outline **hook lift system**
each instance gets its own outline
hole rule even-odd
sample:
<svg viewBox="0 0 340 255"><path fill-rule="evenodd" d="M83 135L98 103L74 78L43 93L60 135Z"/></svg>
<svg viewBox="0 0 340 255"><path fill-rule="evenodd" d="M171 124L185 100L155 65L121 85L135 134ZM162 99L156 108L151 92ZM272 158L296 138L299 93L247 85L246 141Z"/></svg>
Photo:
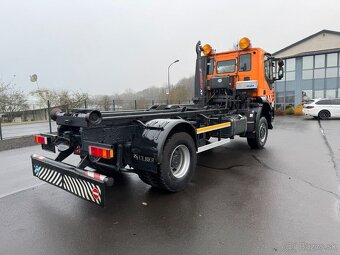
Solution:
<svg viewBox="0 0 340 255"><path fill-rule="evenodd" d="M239 49L218 53L208 44L202 46L200 41L196 45L195 96L193 100L194 104L184 105L159 105L143 111L113 111L109 112L84 109L74 109L66 113L58 109L52 109L51 117L58 125L58 134L42 134L35 136L35 141L42 145L42 149L58 153L57 157L53 159L35 154L31 156L32 161L33 175L40 179L97 205L104 206L106 187L113 185L114 172L135 172L142 181L154 187L172 192L182 191L190 182L196 169L197 154L230 142L236 135L246 138L250 147L254 149L264 148L268 135L268 130L273 128L272 121L274 117L274 93L273 82L283 78L283 61L272 56L260 48L252 48L250 40L244 36L239 43ZM80 155L80 163L76 166L70 165L62 161L72 154Z"/></svg>

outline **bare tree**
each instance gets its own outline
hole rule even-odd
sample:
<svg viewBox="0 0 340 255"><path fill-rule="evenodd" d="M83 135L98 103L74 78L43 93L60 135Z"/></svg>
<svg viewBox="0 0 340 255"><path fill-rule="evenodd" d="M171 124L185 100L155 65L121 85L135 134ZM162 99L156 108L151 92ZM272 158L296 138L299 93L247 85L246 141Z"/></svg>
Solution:
<svg viewBox="0 0 340 255"><path fill-rule="evenodd" d="M46 108L47 106L47 101L49 100L51 105L55 106L58 105L59 105L59 97L58 93L54 90L46 88L42 88L34 90L30 93L30 94L38 99L38 101L40 108Z"/></svg>
<svg viewBox="0 0 340 255"><path fill-rule="evenodd" d="M112 102L111 98L107 95L102 96L100 97L100 101L102 108L103 109L105 110L103 111L109 111L110 109L110 105L111 107Z"/></svg>
<svg viewBox="0 0 340 255"><path fill-rule="evenodd" d="M57 91L52 89L44 88L40 88L42 89L38 89L31 92L31 95L35 96L38 99L40 107L44 108L47 107L47 101L49 100L51 105L54 106L61 106L67 108L67 109L71 108L75 108L84 107L85 100L88 100L89 97L88 94L79 92L72 92L65 90Z"/></svg>
<svg viewBox="0 0 340 255"><path fill-rule="evenodd" d="M112 103L113 97L114 96L104 95L97 95L90 97L90 101L91 107L93 107L100 110L109 111L113 102Z"/></svg>
<svg viewBox="0 0 340 255"><path fill-rule="evenodd" d="M11 82L7 83L0 81L0 112L5 113L6 117L7 117L8 121L13 121L16 112L21 111L23 111L28 109L27 98L24 92L15 88L15 86Z"/></svg>

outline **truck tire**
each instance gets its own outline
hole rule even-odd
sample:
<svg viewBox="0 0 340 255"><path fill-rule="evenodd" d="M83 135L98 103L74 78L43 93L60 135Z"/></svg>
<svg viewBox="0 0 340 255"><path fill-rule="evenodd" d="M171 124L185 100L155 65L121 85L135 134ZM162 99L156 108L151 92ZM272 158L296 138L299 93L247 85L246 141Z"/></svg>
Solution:
<svg viewBox="0 0 340 255"><path fill-rule="evenodd" d="M255 137L247 137L247 141L249 146L253 149L260 149L264 148L264 146L267 140L268 132L268 123L265 117L262 116L257 124L255 133Z"/></svg>
<svg viewBox="0 0 340 255"><path fill-rule="evenodd" d="M177 192L183 190L190 182L193 176L196 167L197 157L195 144L191 136L184 132L180 132L174 134L169 138L167 140L164 147L162 160L158 169L157 173L153 173L145 171L138 170L138 174L141 180L146 183L156 188L172 192Z"/></svg>

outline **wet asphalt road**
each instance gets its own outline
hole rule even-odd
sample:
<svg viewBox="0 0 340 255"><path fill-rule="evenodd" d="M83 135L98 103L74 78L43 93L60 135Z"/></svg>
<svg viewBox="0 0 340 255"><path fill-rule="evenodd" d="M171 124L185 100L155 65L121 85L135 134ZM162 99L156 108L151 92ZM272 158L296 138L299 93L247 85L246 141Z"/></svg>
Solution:
<svg viewBox="0 0 340 255"><path fill-rule="evenodd" d="M270 131L269 138L265 150L257 151L249 149L244 139L237 139L222 147L200 154L196 174L192 183L185 191L175 194L168 194L157 191L144 184L133 174L125 174L108 193L107 206L102 208L95 206L51 185L44 184L31 176L29 154L40 151L39 147L32 147L8 151L0 152L1 167L0 174L0 254L179 254L340 254L339 188L340 178L340 120L322 121L320 130L319 121L293 117L276 118L274 130Z"/></svg>
<svg viewBox="0 0 340 255"><path fill-rule="evenodd" d="M3 138L9 138L35 134L49 132L49 124L48 122L44 122L42 123L38 123L22 124L18 124L2 125L2 132ZM52 120L52 131L56 131L57 129L56 123Z"/></svg>

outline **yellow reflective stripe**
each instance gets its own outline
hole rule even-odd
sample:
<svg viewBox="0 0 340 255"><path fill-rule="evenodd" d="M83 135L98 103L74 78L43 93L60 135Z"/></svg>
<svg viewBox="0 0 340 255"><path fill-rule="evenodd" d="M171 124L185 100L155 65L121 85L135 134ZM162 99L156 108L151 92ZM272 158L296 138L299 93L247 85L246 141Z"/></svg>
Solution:
<svg viewBox="0 0 340 255"><path fill-rule="evenodd" d="M207 132L220 129L225 128L231 126L231 122L227 122L219 124L203 127L196 129L196 133L198 134Z"/></svg>

